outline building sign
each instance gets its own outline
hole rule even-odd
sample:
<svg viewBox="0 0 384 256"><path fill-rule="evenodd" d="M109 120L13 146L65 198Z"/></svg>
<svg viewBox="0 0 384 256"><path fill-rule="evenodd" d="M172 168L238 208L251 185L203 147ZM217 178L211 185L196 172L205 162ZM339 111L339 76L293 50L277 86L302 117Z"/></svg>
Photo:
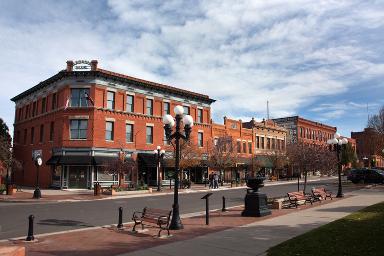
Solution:
<svg viewBox="0 0 384 256"><path fill-rule="evenodd" d="M298 139L297 132L297 120L294 118L291 117L287 118L275 119L274 122L288 130L287 138L287 142L290 143L297 143Z"/></svg>
<svg viewBox="0 0 384 256"><path fill-rule="evenodd" d="M89 61L83 60L79 60L74 62L73 71L91 71L91 63Z"/></svg>

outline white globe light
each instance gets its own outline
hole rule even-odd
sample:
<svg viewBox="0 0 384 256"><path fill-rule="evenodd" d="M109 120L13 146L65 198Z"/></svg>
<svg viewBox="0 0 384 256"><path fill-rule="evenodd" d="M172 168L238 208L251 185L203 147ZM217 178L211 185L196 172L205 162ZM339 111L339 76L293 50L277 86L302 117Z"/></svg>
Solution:
<svg viewBox="0 0 384 256"><path fill-rule="evenodd" d="M342 141L343 144L348 144L348 139L347 138L343 138Z"/></svg>
<svg viewBox="0 0 384 256"><path fill-rule="evenodd" d="M156 149L153 151L156 155L158 151Z"/></svg>
<svg viewBox="0 0 384 256"><path fill-rule="evenodd" d="M192 127L193 125L193 120L192 116L188 115L186 115L183 117L183 121L184 125L188 125Z"/></svg>
<svg viewBox="0 0 384 256"><path fill-rule="evenodd" d="M343 140L341 139L338 140L338 145L342 145L343 144Z"/></svg>
<svg viewBox="0 0 384 256"><path fill-rule="evenodd" d="M165 154L165 150L161 150L160 153L161 154Z"/></svg>
<svg viewBox="0 0 384 256"><path fill-rule="evenodd" d="M174 120L172 116L170 115L164 115L163 118L163 122L165 125L169 125L173 126L170 124L174 123Z"/></svg>
<svg viewBox="0 0 384 256"><path fill-rule="evenodd" d="M184 110L182 106L178 105L174 108L174 111L177 116L178 115L182 115L184 112Z"/></svg>
<svg viewBox="0 0 384 256"><path fill-rule="evenodd" d="M333 140L332 139L328 139L327 142L327 144L331 145L332 143L333 145Z"/></svg>
<svg viewBox="0 0 384 256"><path fill-rule="evenodd" d="M334 138L339 139L340 138L340 134L337 132L334 134Z"/></svg>
<svg viewBox="0 0 384 256"><path fill-rule="evenodd" d="M382 151L383 155L384 153L384 148Z"/></svg>
<svg viewBox="0 0 384 256"><path fill-rule="evenodd" d="M157 146L157 150L160 150L162 148L159 146Z"/></svg>

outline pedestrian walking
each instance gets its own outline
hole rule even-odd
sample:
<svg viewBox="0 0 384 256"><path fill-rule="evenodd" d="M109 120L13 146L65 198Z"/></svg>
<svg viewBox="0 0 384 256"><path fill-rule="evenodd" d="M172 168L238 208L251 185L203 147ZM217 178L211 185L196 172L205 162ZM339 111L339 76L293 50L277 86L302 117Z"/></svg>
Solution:
<svg viewBox="0 0 384 256"><path fill-rule="evenodd" d="M220 187L218 186L219 176L216 174L218 173L214 173L213 177L214 183L214 189L218 189Z"/></svg>
<svg viewBox="0 0 384 256"><path fill-rule="evenodd" d="M213 188L214 187L213 182L213 175L211 172L209 175L209 188Z"/></svg>

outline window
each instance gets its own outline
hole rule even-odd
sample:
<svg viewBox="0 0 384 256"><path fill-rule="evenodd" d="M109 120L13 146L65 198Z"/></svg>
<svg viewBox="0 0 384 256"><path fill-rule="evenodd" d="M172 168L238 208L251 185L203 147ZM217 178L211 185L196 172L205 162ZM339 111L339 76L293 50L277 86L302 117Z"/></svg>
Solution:
<svg viewBox="0 0 384 256"><path fill-rule="evenodd" d="M90 95L89 94L89 89L85 89L83 88L81 89L77 88L75 89L71 89L71 102L70 106L75 107L87 107L88 105L88 101L86 97L86 94Z"/></svg>
<svg viewBox="0 0 384 256"><path fill-rule="evenodd" d="M57 105L57 93L54 93L52 96L51 108L52 110L56 109Z"/></svg>
<svg viewBox="0 0 384 256"><path fill-rule="evenodd" d="M249 152L247 153L252 154L252 143L250 142L248 142L248 150Z"/></svg>
<svg viewBox="0 0 384 256"><path fill-rule="evenodd" d="M44 138L44 126L42 123L40 126L40 140L39 140L41 144L43 142Z"/></svg>
<svg viewBox="0 0 384 256"><path fill-rule="evenodd" d="M260 137L258 136L256 136L256 148L259 148L260 146Z"/></svg>
<svg viewBox="0 0 384 256"><path fill-rule="evenodd" d="M151 126L147 126L146 129L146 143L149 144L153 144L153 127Z"/></svg>
<svg viewBox="0 0 384 256"><path fill-rule="evenodd" d="M285 140L282 140L281 143L281 149L284 150L285 148Z"/></svg>
<svg viewBox="0 0 384 256"><path fill-rule="evenodd" d="M218 144L218 138L214 138L214 145L217 146Z"/></svg>
<svg viewBox="0 0 384 256"><path fill-rule="evenodd" d="M170 103L168 102L164 102L164 115L170 114Z"/></svg>
<svg viewBox="0 0 384 256"><path fill-rule="evenodd" d="M272 138L272 149L276 149L276 139Z"/></svg>
<svg viewBox="0 0 384 256"><path fill-rule="evenodd" d="M164 145L170 145L170 142L167 140L165 131L163 128L164 132L164 140L163 138L164 142Z"/></svg>
<svg viewBox="0 0 384 256"><path fill-rule="evenodd" d="M237 153L241 153L241 142L239 141L237 141Z"/></svg>
<svg viewBox="0 0 384 256"><path fill-rule="evenodd" d="M247 150L246 146L246 142L243 142L243 153L246 153L247 152L246 148Z"/></svg>
<svg viewBox="0 0 384 256"><path fill-rule="evenodd" d="M190 107L186 106L183 106L184 111L184 115L190 115Z"/></svg>
<svg viewBox="0 0 384 256"><path fill-rule="evenodd" d="M26 106L25 119L29 118L28 117L29 111L29 105Z"/></svg>
<svg viewBox="0 0 384 256"><path fill-rule="evenodd" d="M199 147L203 147L204 146L203 141L203 133L202 132L198 132L198 145Z"/></svg>
<svg viewBox="0 0 384 256"><path fill-rule="evenodd" d="M50 125L50 133L49 140L52 141L53 141L54 133L54 122L51 122Z"/></svg>
<svg viewBox="0 0 384 256"><path fill-rule="evenodd" d="M300 127L300 137L303 137L303 129L304 128Z"/></svg>
<svg viewBox="0 0 384 256"><path fill-rule="evenodd" d="M127 95L126 102L126 112L134 112L134 96L130 95Z"/></svg>
<svg viewBox="0 0 384 256"><path fill-rule="evenodd" d="M34 142L34 127L32 127L31 130L31 144L35 143Z"/></svg>
<svg viewBox="0 0 384 256"><path fill-rule="evenodd" d="M111 91L108 91L107 94L107 108L112 110L115 109L115 93Z"/></svg>
<svg viewBox="0 0 384 256"><path fill-rule="evenodd" d="M47 111L46 106L47 108L46 102L46 98L43 98L42 101L41 109L41 113L45 113Z"/></svg>
<svg viewBox="0 0 384 256"><path fill-rule="evenodd" d="M271 139L269 138L267 138L267 149L271 149Z"/></svg>
<svg viewBox="0 0 384 256"><path fill-rule="evenodd" d="M19 143L20 141L20 133L19 129L16 133L16 142Z"/></svg>
<svg viewBox="0 0 384 256"><path fill-rule="evenodd" d="M153 113L153 100L151 99L147 99L146 104L146 113L147 115L151 115L152 117Z"/></svg>
<svg viewBox="0 0 384 256"><path fill-rule="evenodd" d="M280 150L281 148L281 143L280 145L281 140L278 139L276 140L277 144L277 149Z"/></svg>
<svg viewBox="0 0 384 256"><path fill-rule="evenodd" d="M37 102L35 102L37 101L33 102L32 112L32 116L35 116L37 111Z"/></svg>
<svg viewBox="0 0 384 256"><path fill-rule="evenodd" d="M264 149L265 147L265 138L263 137L261 137L261 148Z"/></svg>
<svg viewBox="0 0 384 256"><path fill-rule="evenodd" d="M202 109L198 109L198 115L197 119L199 123L203 123L203 110Z"/></svg>
<svg viewBox="0 0 384 256"><path fill-rule="evenodd" d="M114 137L114 122L110 121L106 121L106 128L105 139L109 141L113 141Z"/></svg>
<svg viewBox="0 0 384 256"><path fill-rule="evenodd" d="M126 142L133 142L133 124L126 124Z"/></svg>
<svg viewBox="0 0 384 256"><path fill-rule="evenodd" d="M24 145L27 143L27 129L24 129L24 137L23 141Z"/></svg>
<svg viewBox="0 0 384 256"><path fill-rule="evenodd" d="M70 120L70 139L86 139L87 137L87 132L88 120L74 119L75 120Z"/></svg>

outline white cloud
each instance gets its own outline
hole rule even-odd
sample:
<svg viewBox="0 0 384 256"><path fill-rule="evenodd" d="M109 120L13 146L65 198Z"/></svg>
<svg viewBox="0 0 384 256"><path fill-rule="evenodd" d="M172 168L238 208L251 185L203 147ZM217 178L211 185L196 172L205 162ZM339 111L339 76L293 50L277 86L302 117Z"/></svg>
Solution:
<svg viewBox="0 0 384 256"><path fill-rule="evenodd" d="M378 2L364 1L311 1L307 0L289 1L183 1L179 0L165 1L125 1L111 0L107 2L80 1L76 2L61 2L58 8L55 2L46 2L43 7L33 1L21 2L3 2L0 12L0 47L7 50L0 51L0 73L3 84L10 89L0 95L1 102L7 102L9 98L47 78L63 68L67 59L98 59L100 67L150 80L156 81L207 94L219 101L212 106L215 119L221 121L223 114L235 118L247 116L266 117L266 100L270 101L271 117L297 114L321 97L332 97L352 90L361 83L372 80L382 81L384 71L382 37L384 5ZM0 115L7 117L8 124L12 123L13 108L6 104ZM339 117L345 109L328 109L327 119Z"/></svg>

